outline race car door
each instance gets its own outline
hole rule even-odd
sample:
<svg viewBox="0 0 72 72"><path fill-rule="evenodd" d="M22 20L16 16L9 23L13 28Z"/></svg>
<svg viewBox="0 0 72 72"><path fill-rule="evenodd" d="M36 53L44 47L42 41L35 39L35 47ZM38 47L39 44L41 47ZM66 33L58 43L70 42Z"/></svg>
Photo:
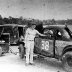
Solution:
<svg viewBox="0 0 72 72"><path fill-rule="evenodd" d="M54 38L53 33L54 32L53 29L50 29L46 28L45 30L44 28L43 34L47 35L44 37L40 37L40 44L39 42L40 48L39 46L41 54L41 55L50 56L54 55L53 54L53 36Z"/></svg>
<svg viewBox="0 0 72 72"><path fill-rule="evenodd" d="M58 57L61 56L62 52L64 47L68 46L71 42L69 42L69 38L70 38L69 34L66 29L62 28L64 29L60 28L62 29L57 29L56 32L57 30L56 35L56 40L55 45L56 49L55 47L55 53Z"/></svg>

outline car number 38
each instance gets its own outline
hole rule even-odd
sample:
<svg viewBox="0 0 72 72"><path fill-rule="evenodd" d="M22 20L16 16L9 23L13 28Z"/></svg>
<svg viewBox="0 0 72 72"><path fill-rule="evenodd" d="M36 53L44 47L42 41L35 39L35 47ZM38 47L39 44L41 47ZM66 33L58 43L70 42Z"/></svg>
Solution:
<svg viewBox="0 0 72 72"><path fill-rule="evenodd" d="M41 45L42 50L49 50L49 41L42 41L42 47Z"/></svg>

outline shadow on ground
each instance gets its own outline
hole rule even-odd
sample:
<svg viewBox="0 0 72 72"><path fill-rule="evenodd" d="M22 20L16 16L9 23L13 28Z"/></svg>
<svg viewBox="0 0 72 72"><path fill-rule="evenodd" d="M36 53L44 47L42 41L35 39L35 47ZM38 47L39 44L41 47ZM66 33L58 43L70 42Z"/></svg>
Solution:
<svg viewBox="0 0 72 72"><path fill-rule="evenodd" d="M59 70L63 70L64 72L63 68L62 63L59 61L55 59L51 58L45 58L47 59L42 58L38 58L34 60L35 64L39 67L47 69L49 69L53 68Z"/></svg>

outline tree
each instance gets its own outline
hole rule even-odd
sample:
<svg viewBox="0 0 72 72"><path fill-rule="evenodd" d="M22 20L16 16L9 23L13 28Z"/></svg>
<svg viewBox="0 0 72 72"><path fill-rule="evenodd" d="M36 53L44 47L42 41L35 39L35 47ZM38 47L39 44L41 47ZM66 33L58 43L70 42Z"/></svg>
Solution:
<svg viewBox="0 0 72 72"><path fill-rule="evenodd" d="M3 19L1 15L0 16L0 25L4 24L3 23Z"/></svg>
<svg viewBox="0 0 72 72"><path fill-rule="evenodd" d="M53 18L51 21L52 26L54 24L56 24L56 22Z"/></svg>

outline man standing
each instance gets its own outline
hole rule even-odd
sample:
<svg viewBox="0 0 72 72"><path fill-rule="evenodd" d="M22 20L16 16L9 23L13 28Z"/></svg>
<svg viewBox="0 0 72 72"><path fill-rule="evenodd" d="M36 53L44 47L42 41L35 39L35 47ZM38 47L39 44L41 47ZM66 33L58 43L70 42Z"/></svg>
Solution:
<svg viewBox="0 0 72 72"><path fill-rule="evenodd" d="M26 53L26 65L31 64L32 66L33 62L33 56L34 44L34 39L36 34L39 34L41 36L46 36L40 33L36 30L35 29L36 26L37 25L33 24L26 30L25 41Z"/></svg>

